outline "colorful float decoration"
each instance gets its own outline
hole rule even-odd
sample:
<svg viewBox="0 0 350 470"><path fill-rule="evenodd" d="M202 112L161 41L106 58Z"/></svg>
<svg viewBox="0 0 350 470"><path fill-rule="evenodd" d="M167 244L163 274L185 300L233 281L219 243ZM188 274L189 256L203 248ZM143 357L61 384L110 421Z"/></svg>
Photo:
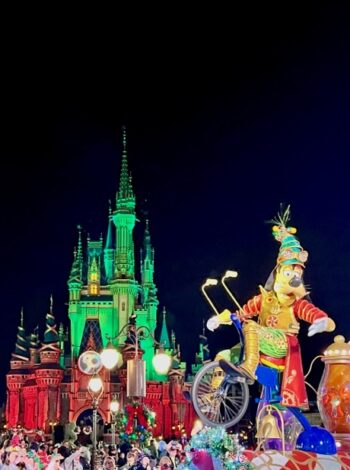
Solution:
<svg viewBox="0 0 350 470"><path fill-rule="evenodd" d="M336 440L338 448L350 452L350 343L345 341L344 336L339 335L334 338L334 342L325 351L322 360L325 364L325 368L318 389L318 406L324 426L333 434Z"/></svg>
<svg viewBox="0 0 350 470"><path fill-rule="evenodd" d="M220 400L220 388L229 387L236 380L241 383L242 377L248 385L257 380L264 387L259 402L257 417L257 432L258 446L256 452L260 461L256 468L270 468L264 461L266 455L273 466L278 459L284 462L283 466L271 468L317 468L319 456L330 462L329 468L347 468L348 462L342 461L344 453L337 453L336 439L350 435L350 345L340 335L324 354L325 370L319 387L318 400L321 414L326 428L311 426L302 412L308 405L298 336L301 320L309 323L308 337L318 333L335 331L335 323L324 311L314 305L304 284L303 275L308 255L296 237L296 229L288 225L290 217L290 207L273 219L272 235L280 244L276 264L264 286L260 286L260 293L241 307L231 291L225 285L225 279L238 277L236 271L228 271L220 281L238 308L233 314L229 309L219 313L205 291L205 287L215 286L219 281L208 279L201 289L217 315L208 320L207 327L212 331L220 325L235 325L239 335L242 349L238 362L225 359L219 354L211 367L208 363L202 376L219 366L224 372L216 387L214 379L209 383L210 392L216 400ZM220 413L220 408L215 409L215 401L206 400L205 392L200 397L201 388L197 386L195 378L191 397L197 413L209 426L214 412ZM241 385L241 402L245 402L246 392ZM299 466L286 463L289 459L296 462L299 458ZM281 385L278 386L277 376L281 376ZM216 416L217 422L226 420ZM286 446L286 435L291 438ZM231 425L236 424L233 417ZM232 379L227 381L225 375Z"/></svg>

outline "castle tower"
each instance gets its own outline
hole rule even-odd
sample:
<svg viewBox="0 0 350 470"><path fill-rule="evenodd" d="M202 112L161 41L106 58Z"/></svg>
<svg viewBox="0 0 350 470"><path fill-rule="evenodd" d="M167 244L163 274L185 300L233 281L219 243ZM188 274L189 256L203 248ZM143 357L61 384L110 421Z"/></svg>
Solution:
<svg viewBox="0 0 350 470"><path fill-rule="evenodd" d="M37 385L35 375L35 369L40 362L39 349L38 325L31 334L29 338L30 366L26 381L23 386L22 392L24 415L23 423L27 429L35 429L37 426L37 400L38 396Z"/></svg>
<svg viewBox="0 0 350 470"><path fill-rule="evenodd" d="M73 255L73 261L69 277L67 282L69 291L69 305L68 310L71 326L71 353L72 357L77 357L84 324L81 320L81 293L83 285L83 263L82 240L81 227L78 225L78 250L75 249Z"/></svg>
<svg viewBox="0 0 350 470"><path fill-rule="evenodd" d="M114 273L114 265L115 253L114 236L112 212L111 205L109 208L109 216L107 234L105 246L104 251L104 266L106 275L106 279L108 283L113 279Z"/></svg>
<svg viewBox="0 0 350 470"><path fill-rule="evenodd" d="M23 315L23 308L21 311L21 319L18 328L17 338L14 352L12 354L10 365L10 372L6 375L7 385L7 395L6 418L9 427L14 426L23 421L24 416L23 411L23 398L22 396L23 386L27 379L28 372L28 368L30 364L30 356L28 348L28 344L25 333Z"/></svg>
<svg viewBox="0 0 350 470"><path fill-rule="evenodd" d="M40 346L39 339L39 331L38 333L39 328L40 327L36 326L33 331L30 335L29 340L30 365L32 366L32 367L36 365L40 362L39 353L39 344Z"/></svg>
<svg viewBox="0 0 350 470"><path fill-rule="evenodd" d="M50 309L46 316L46 326L43 343L40 349L40 364L35 370L35 376L38 392L38 403L37 424L39 428L49 431L49 422L59 422L60 412L60 406L61 400L59 387L63 378L63 370L60 365L61 350L59 347L59 337L56 326L55 318L53 314L53 302L51 296L50 303ZM29 421L29 410L27 414Z"/></svg>
<svg viewBox="0 0 350 470"><path fill-rule="evenodd" d="M149 227L149 222L147 219L146 221L143 244L143 250L141 253L141 270L141 300L142 308L139 308L137 312L137 321L138 325L147 327L151 333L146 339L142 341L142 348L145 352L143 357L147 365L147 377L151 380L164 380L164 378L156 374L152 366L152 360L154 356L154 349L153 340L151 335L154 335L157 324L157 311L159 303L157 296L157 289L154 280L154 250L152 246Z"/></svg>
<svg viewBox="0 0 350 470"><path fill-rule="evenodd" d="M133 236L133 232L136 220L135 205L136 207L136 199L133 190L131 177L128 168L126 129L123 127L123 141L122 162L119 186L116 196L116 210L112 213L112 217L116 231L116 242L114 272L114 276L110 283L111 291L113 295L114 307L118 313L115 331L121 331L127 324L129 318L134 311L137 304L137 300L139 288L135 276L134 245ZM126 339L126 335L122 334L119 339L119 343L123 343Z"/></svg>
<svg viewBox="0 0 350 470"><path fill-rule="evenodd" d="M160 344L162 345L164 349L166 349L170 350L171 348L167 326L166 319L166 309L164 305L163 310L163 315L161 332L159 340ZM175 347L173 344L173 349L175 349Z"/></svg>
<svg viewBox="0 0 350 470"><path fill-rule="evenodd" d="M203 319L203 325L202 334L199 335L199 350L195 357L195 362L196 363L192 364L191 369L193 376L197 373L204 363L208 362L210 359L210 352L208 343L208 339L205 333L205 323Z"/></svg>

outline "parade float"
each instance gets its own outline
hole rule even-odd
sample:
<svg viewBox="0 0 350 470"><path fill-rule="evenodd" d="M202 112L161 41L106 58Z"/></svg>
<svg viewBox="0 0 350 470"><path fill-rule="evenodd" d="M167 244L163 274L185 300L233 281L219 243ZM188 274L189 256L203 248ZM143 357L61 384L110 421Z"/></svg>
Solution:
<svg viewBox="0 0 350 470"><path fill-rule="evenodd" d="M240 423L248 407L250 394L250 387L255 381L260 385L261 395L255 399L258 403L256 418L256 447L249 457L251 468L262 469L288 468L293 469L350 469L349 443L350 437L350 346L342 336L336 336L335 341L320 357L326 366L318 390L318 405L324 427L311 425L303 412L309 407L302 364L302 359L298 336L301 320L309 323L308 332L309 337L318 333L335 331L335 323L325 312L313 304L304 283L303 276L308 255L296 237L296 228L289 226L290 207L273 219L272 235L280 244L277 261L265 285L259 287L260 292L241 307L228 284L228 280L237 277L237 271L228 270L221 279L221 284L235 305L235 310L218 311L207 291L220 283L216 279L207 279L202 288L203 294L216 314L207 321L207 328L213 331L221 325L232 325L236 328L240 342L239 360L235 360L220 352L214 360L204 365L197 373L191 391L191 400L198 416L205 426L227 430Z"/></svg>

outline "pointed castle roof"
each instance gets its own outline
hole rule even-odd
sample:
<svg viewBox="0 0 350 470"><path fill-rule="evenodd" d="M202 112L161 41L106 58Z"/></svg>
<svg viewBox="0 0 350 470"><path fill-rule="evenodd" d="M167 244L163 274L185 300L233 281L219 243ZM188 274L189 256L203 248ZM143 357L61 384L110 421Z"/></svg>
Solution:
<svg viewBox="0 0 350 470"><path fill-rule="evenodd" d="M53 314L53 299L51 294L50 301L50 309L46 316L46 328L44 333L44 337L43 344L46 345L53 344L58 346L59 337L58 335L55 318Z"/></svg>
<svg viewBox="0 0 350 470"><path fill-rule="evenodd" d="M29 355L28 344L25 333L24 325L23 312L23 307L21 310L21 315L20 324L18 327L17 338L15 347L15 351L12 354L12 360L29 361L30 353Z"/></svg>
<svg viewBox="0 0 350 470"><path fill-rule="evenodd" d="M122 131L123 135L122 140L123 144L122 159L122 164L120 178L119 189L117 195L117 204L118 200L133 199L134 195L131 176L128 169L127 146L127 140L126 129L123 125Z"/></svg>
<svg viewBox="0 0 350 470"><path fill-rule="evenodd" d="M159 341L160 343L164 348L165 349L170 349L171 347L166 321L166 309L167 308L163 307L163 316L162 327Z"/></svg>
<svg viewBox="0 0 350 470"><path fill-rule="evenodd" d="M39 328L40 327L36 326L33 331L30 335L29 342L29 347L32 349L37 349L39 346Z"/></svg>
<svg viewBox="0 0 350 470"><path fill-rule="evenodd" d="M68 283L73 282L81 282L82 280L82 270L83 258L82 247L81 230L81 226L78 225L78 249L75 248L73 254L73 261L68 281Z"/></svg>
<svg viewBox="0 0 350 470"><path fill-rule="evenodd" d="M113 250L114 248L113 226L113 224L111 203L109 200L110 205L109 206L109 219L107 233L106 241L105 246L105 250Z"/></svg>

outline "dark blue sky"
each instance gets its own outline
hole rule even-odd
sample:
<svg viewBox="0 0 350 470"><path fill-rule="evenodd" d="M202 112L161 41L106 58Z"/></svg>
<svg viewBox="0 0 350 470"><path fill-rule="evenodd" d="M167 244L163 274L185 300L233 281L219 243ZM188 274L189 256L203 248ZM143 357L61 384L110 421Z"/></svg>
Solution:
<svg viewBox="0 0 350 470"><path fill-rule="evenodd" d="M310 252L305 278L312 287L313 303L327 311L339 325L337 331L350 339L347 313L349 309L350 253L349 181L348 172L350 113L349 12L335 6L322 7L311 5L292 11L265 10L234 13L224 25L225 12L217 13L217 18L167 25L155 29L148 24L141 30L131 24L127 35L117 34L111 24L95 29L74 24L46 36L37 29L20 30L9 40L3 63L1 163L2 167L1 198L2 210L0 291L2 318L0 341L2 346L1 375L5 374L16 334L20 308L24 305L26 327L43 326L51 292L54 297L54 310L59 320L67 323L67 282L78 223L95 238L107 227L108 200L115 197L120 171L120 125L128 126L129 158L138 204L138 215L142 218L142 201L148 200L151 235L156 252L156 278L161 306L168 307L170 327L175 328L185 359L192 361L196 347L192 335L200 332L202 320L211 314L200 294L200 283L209 275L218 275L230 267L238 270L241 278L236 281L236 294L242 303L257 291L258 284L264 283L274 264L279 249L264 221L276 215L280 201L292 204L292 221L297 227L302 246ZM328 334L308 339L303 328L301 343L308 359L334 338ZM228 328L209 335L212 350L230 346L236 338ZM219 296L221 307L230 306ZM142 233L138 224L136 238Z"/></svg>

